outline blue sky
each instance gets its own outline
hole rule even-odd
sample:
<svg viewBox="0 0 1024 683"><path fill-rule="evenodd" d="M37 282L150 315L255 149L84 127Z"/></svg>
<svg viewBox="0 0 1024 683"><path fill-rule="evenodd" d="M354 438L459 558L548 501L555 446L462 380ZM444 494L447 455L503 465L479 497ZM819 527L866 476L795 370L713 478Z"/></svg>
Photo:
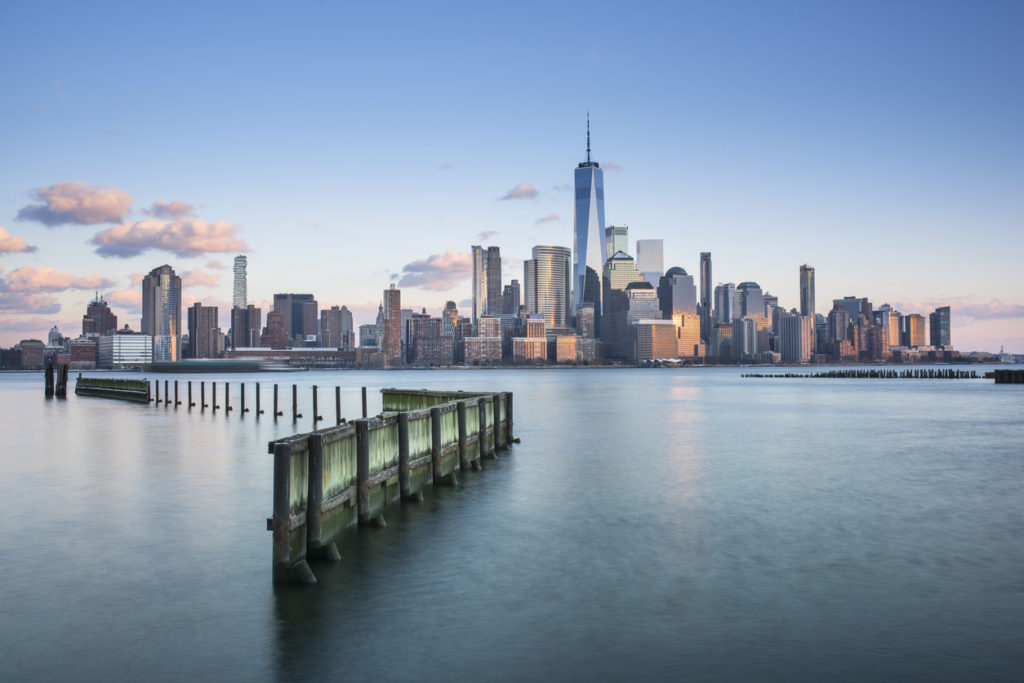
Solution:
<svg viewBox="0 0 1024 683"><path fill-rule="evenodd" d="M565 4L271 4L7 3L0 12L0 107L0 345L43 334L53 323L73 334L97 284L125 322L138 326L137 275L167 262L189 276L185 296L221 304L225 326L231 287L229 265L241 241L248 247L250 299L264 302L280 291L313 292L323 305L346 304L368 323L383 290L397 276L406 306L431 309L470 297L466 255L472 243L501 245L505 280L518 277L533 244L572 245L571 171L584 154L586 111L591 113L594 156L606 169L606 218L631 227L630 239L664 238L666 263L696 272L700 251L712 251L715 282L755 280L787 306L798 306L798 266L815 265L819 312L833 299L852 294L921 314L946 303L954 308L953 341L957 348L1024 351L1024 270L1018 265L1024 241L1024 4L1014 2L700 3L591 3ZM188 203L192 211L147 213L157 201ZM537 190L534 198L499 199L522 182ZM183 254L165 249L176 234L196 249ZM73 210L58 216L57 201L78 201Z"/></svg>

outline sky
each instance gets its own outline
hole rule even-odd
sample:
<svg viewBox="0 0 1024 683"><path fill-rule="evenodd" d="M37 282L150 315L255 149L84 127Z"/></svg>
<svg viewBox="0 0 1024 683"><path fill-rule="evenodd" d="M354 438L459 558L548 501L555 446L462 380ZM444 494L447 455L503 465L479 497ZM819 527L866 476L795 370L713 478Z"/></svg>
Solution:
<svg viewBox="0 0 1024 683"><path fill-rule="evenodd" d="M827 313L832 299L853 295L915 314L950 304L956 349L1024 352L1024 76L1024 2L927 2L529 3L3 3L0 19L0 347L44 336L52 326L77 337L86 305L98 290L125 324L140 326L141 275L167 262L183 277L183 302L219 305L222 325L228 328L233 256L247 254L249 299L267 311L276 292L311 292L323 307L348 305L359 324L374 321L382 290L395 282L402 290L403 307L437 313L449 299L468 309L470 245L501 246L504 282L522 278L522 262L537 243L572 247L572 171L585 155L586 116L590 114L593 156L605 170L605 220L630 226L630 239L664 239L665 264L697 274L700 251L712 252L714 283L756 281L785 307L799 307L799 265L816 267L817 311Z"/></svg>

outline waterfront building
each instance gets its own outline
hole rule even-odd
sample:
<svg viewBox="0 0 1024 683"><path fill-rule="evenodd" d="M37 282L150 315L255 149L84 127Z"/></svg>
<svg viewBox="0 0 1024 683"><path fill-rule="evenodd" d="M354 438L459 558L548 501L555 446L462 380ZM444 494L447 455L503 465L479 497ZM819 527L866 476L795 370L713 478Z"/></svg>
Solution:
<svg viewBox="0 0 1024 683"><path fill-rule="evenodd" d="M669 319L678 314L697 315L697 292L693 277L687 274L682 267L672 267L660 279L656 286L663 319Z"/></svg>
<svg viewBox="0 0 1024 683"><path fill-rule="evenodd" d="M901 323L902 315L898 311L894 311L887 302L873 311L875 325L883 328L888 336L888 346L900 346L902 342L902 334Z"/></svg>
<svg viewBox="0 0 1024 683"><path fill-rule="evenodd" d="M591 160L589 121L588 115L586 161L580 163L575 170L574 178L575 194L574 217L574 242L572 280L572 316L586 302L593 302L596 325L600 329L603 312L601 275L606 258L604 211L604 193L603 172L596 161Z"/></svg>
<svg viewBox="0 0 1024 683"><path fill-rule="evenodd" d="M675 313L670 320L674 323L677 342L677 357L695 357L705 355L706 347L700 340L701 324L699 316L694 313Z"/></svg>
<svg viewBox="0 0 1024 683"><path fill-rule="evenodd" d="M921 347L926 346L925 335L925 319L923 315L917 314L908 314L904 319L904 326L902 344L908 348Z"/></svg>
<svg viewBox="0 0 1024 683"><path fill-rule="evenodd" d="M592 339L596 337L595 320L593 305L592 303L585 303L577 311L577 321L576 330L580 337L587 339Z"/></svg>
<svg viewBox="0 0 1024 683"><path fill-rule="evenodd" d="M628 253L628 226L622 225L618 226L607 226L605 229L605 261L619 251Z"/></svg>
<svg viewBox="0 0 1024 683"><path fill-rule="evenodd" d="M503 301L500 248L497 246L492 246L487 248L487 267L486 271L487 293L486 313L494 315L502 313Z"/></svg>
<svg viewBox="0 0 1024 683"><path fill-rule="evenodd" d="M624 252L618 251L605 264L603 270L603 297L605 304L605 314L599 318L595 304L595 319L600 319L598 331L604 344L604 353L607 358L627 358L633 354L627 318L630 303L625 289L631 284L640 282L640 277L633 258Z"/></svg>
<svg viewBox="0 0 1024 683"><path fill-rule="evenodd" d="M247 257L243 255L239 255L234 258L233 269L233 285L232 308L245 308L247 304L247 278L246 274L247 264Z"/></svg>
<svg viewBox="0 0 1024 683"><path fill-rule="evenodd" d="M291 345L298 346L303 346L310 335L315 336L317 332L317 325L319 308L313 294L280 293L274 295L273 308L274 312L281 313L285 331Z"/></svg>
<svg viewBox="0 0 1024 683"><path fill-rule="evenodd" d="M800 278L799 282L800 290L800 315L810 317L813 321L815 314L815 283L814 268L805 264L800 266Z"/></svg>
<svg viewBox="0 0 1024 683"><path fill-rule="evenodd" d="M656 288L664 272L663 239L636 240L636 263L642 279L650 283Z"/></svg>
<svg viewBox="0 0 1024 683"><path fill-rule="evenodd" d="M425 314L414 315L408 322L409 352L407 359L409 363L423 366L450 365L453 359L454 337L442 335L442 319L431 317Z"/></svg>
<svg viewBox="0 0 1024 683"><path fill-rule="evenodd" d="M181 279L170 266L165 264L152 270L142 281L142 333L152 337L154 362L172 362L180 360L181 315Z"/></svg>
<svg viewBox="0 0 1024 683"><path fill-rule="evenodd" d="M459 329L459 317L457 305L454 301L448 300L442 312L442 335L455 338ZM458 336L462 336L460 333Z"/></svg>
<svg viewBox="0 0 1024 683"><path fill-rule="evenodd" d="M392 284L383 293L384 328L382 349L385 366L394 366L402 364L402 324L401 291Z"/></svg>
<svg viewBox="0 0 1024 683"><path fill-rule="evenodd" d="M705 346L709 345L712 327L712 299L713 295L712 284L712 261L710 252L700 252L700 309L701 331L701 341Z"/></svg>
<svg viewBox="0 0 1024 683"><path fill-rule="evenodd" d="M97 292L93 301L88 304L86 312L82 319L82 336L89 337L97 337L106 335L113 332L117 329L117 317L102 298L100 298Z"/></svg>
<svg viewBox="0 0 1024 683"><path fill-rule="evenodd" d="M710 355L716 358L721 362L728 362L733 359L732 352L732 343L733 323L724 323L716 324L713 329Z"/></svg>
<svg viewBox="0 0 1024 683"><path fill-rule="evenodd" d="M196 359L205 358L215 358L219 356L217 345L217 334L219 330L218 306L205 306L200 303L195 303L188 311L189 349L188 357Z"/></svg>
<svg viewBox="0 0 1024 683"><path fill-rule="evenodd" d="M102 369L123 369L131 367L140 367L153 362L154 343L152 335L119 332L98 338L96 352L96 367Z"/></svg>
<svg viewBox="0 0 1024 683"><path fill-rule="evenodd" d="M859 318L863 317L869 322L873 321L872 304L865 298L860 298L852 296L848 296L841 299L837 299L833 300L833 306L841 306L847 311L851 323L855 323Z"/></svg>
<svg viewBox="0 0 1024 683"><path fill-rule="evenodd" d="M233 348L247 348L260 346L260 335L262 327L262 310L251 303L242 308L232 308L231 315L231 339Z"/></svg>
<svg viewBox="0 0 1024 683"><path fill-rule="evenodd" d="M779 334L781 346L781 360L786 363L799 364L809 362L813 353L814 339L814 332L813 319L808 315L787 314L781 317Z"/></svg>
<svg viewBox="0 0 1024 683"><path fill-rule="evenodd" d="M676 327L672 320L654 319L641 319L632 323L635 348L633 355L637 364L652 360L673 359L679 357Z"/></svg>
<svg viewBox="0 0 1024 683"><path fill-rule="evenodd" d="M644 281L639 281L628 284L625 291L627 304L626 315L618 332L619 356L636 362L635 334L636 330L635 323L641 320L661 320L662 316L657 293L651 283Z"/></svg>
<svg viewBox="0 0 1024 683"><path fill-rule="evenodd" d="M929 314L930 344L933 348L938 349L952 346L951 341L951 310L949 306L937 308L933 313Z"/></svg>
<svg viewBox="0 0 1024 683"><path fill-rule="evenodd" d="M537 245L532 248L532 258L524 261L524 304L527 315L542 315L549 327L568 327L571 317L570 278L570 265L571 251L565 247L545 245Z"/></svg>
<svg viewBox="0 0 1024 683"><path fill-rule="evenodd" d="M273 349L282 349L289 348L291 345L286 325L286 316L284 312L274 310L268 313L266 317L266 326L263 331L260 341L260 346Z"/></svg>
<svg viewBox="0 0 1024 683"><path fill-rule="evenodd" d="M500 248L495 246L485 248L474 244L471 248L472 262L472 315L474 326L481 315L501 313L502 301Z"/></svg>
<svg viewBox="0 0 1024 683"><path fill-rule="evenodd" d="M96 368L97 338L79 338L81 339L69 340L67 345L68 351L67 355L70 370L91 370Z"/></svg>
<svg viewBox="0 0 1024 683"><path fill-rule="evenodd" d="M353 330L353 321L351 313L345 306L340 307L335 305L330 308L321 310L320 329L320 346L324 348L331 348L349 350L354 347Z"/></svg>
<svg viewBox="0 0 1024 683"><path fill-rule="evenodd" d="M378 348L379 344L379 328L377 324L364 324L359 327L359 347L369 347Z"/></svg>
<svg viewBox="0 0 1024 683"><path fill-rule="evenodd" d="M513 338L513 361L519 363L528 362L546 362L548 357L547 348L547 339L546 322L543 317L536 315L528 317L526 325L526 336Z"/></svg>
<svg viewBox="0 0 1024 683"><path fill-rule="evenodd" d="M26 339L19 342L17 348L20 352L20 362L19 369L42 369L44 366L44 359L46 346L41 340L33 339Z"/></svg>
<svg viewBox="0 0 1024 683"><path fill-rule="evenodd" d="M555 360L558 363L576 363L579 359L579 335L560 335L555 338L556 353Z"/></svg>
<svg viewBox="0 0 1024 683"><path fill-rule="evenodd" d="M734 283L720 283L715 287L714 294L714 300L713 319L715 324L730 324L734 318L734 299L736 288Z"/></svg>
<svg viewBox="0 0 1024 683"><path fill-rule="evenodd" d="M751 317L745 316L732 322L732 349L733 359L737 362L743 362L751 360L758 350L757 333L758 329L757 322Z"/></svg>

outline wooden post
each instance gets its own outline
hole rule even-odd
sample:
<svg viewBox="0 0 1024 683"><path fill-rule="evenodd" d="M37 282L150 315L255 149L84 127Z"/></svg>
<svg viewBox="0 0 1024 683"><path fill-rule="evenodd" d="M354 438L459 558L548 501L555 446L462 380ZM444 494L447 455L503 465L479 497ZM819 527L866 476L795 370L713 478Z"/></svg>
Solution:
<svg viewBox="0 0 1024 683"><path fill-rule="evenodd" d="M219 407L217 403L217 382L211 382L212 390L212 401L211 399L213 413L214 411L214 414Z"/></svg>
<svg viewBox="0 0 1024 683"><path fill-rule="evenodd" d="M411 498L410 463L409 426L409 417L407 412L400 412L398 415L399 459L399 472L400 494L403 499Z"/></svg>
<svg viewBox="0 0 1024 683"><path fill-rule="evenodd" d="M370 521L369 515L370 511L369 458L369 424L367 420L363 419L355 421L357 445L357 501L359 522L364 524Z"/></svg>
<svg viewBox="0 0 1024 683"><path fill-rule="evenodd" d="M339 425L342 423L341 412L340 386L335 386L336 412L336 424Z"/></svg>
<svg viewBox="0 0 1024 683"><path fill-rule="evenodd" d="M293 424L297 422L298 417L297 404L297 385L293 384L292 391L293 415Z"/></svg>
<svg viewBox="0 0 1024 683"><path fill-rule="evenodd" d="M230 398L229 383L225 381L225 413L226 413L232 410L230 403Z"/></svg>
<svg viewBox="0 0 1024 683"><path fill-rule="evenodd" d="M503 438L504 435L500 427L501 401L501 393L492 394L493 418L494 423L493 432L493 443L496 451L500 447L504 447Z"/></svg>
<svg viewBox="0 0 1024 683"><path fill-rule="evenodd" d="M46 399L54 397L55 389L54 368L52 362L47 362L45 370L45 386L44 391Z"/></svg>
<svg viewBox="0 0 1024 683"><path fill-rule="evenodd" d="M365 385L362 389L362 416L364 419L367 418L368 413L367 408L367 393Z"/></svg>
<svg viewBox="0 0 1024 683"><path fill-rule="evenodd" d="M486 429L487 423L485 398L482 397L477 400L479 419L478 417L479 426L478 437L479 451L481 462L485 455L490 455L487 449Z"/></svg>
<svg viewBox="0 0 1024 683"><path fill-rule="evenodd" d="M155 405L159 405L161 403L160 394L159 380L154 381L155 391Z"/></svg>
<svg viewBox="0 0 1024 683"><path fill-rule="evenodd" d="M275 382L274 386L273 397L273 411L275 422L278 416L283 415L278 409L278 386Z"/></svg>
<svg viewBox="0 0 1024 683"><path fill-rule="evenodd" d="M466 405L464 401L457 401L458 438L460 471L468 471L470 468L467 455L467 432Z"/></svg>
<svg viewBox="0 0 1024 683"><path fill-rule="evenodd" d="M272 521L273 541L273 582L278 583L292 582L299 583L316 583L315 577L304 559L293 563L291 557L291 519L290 502L291 476L291 445L286 443L274 443L274 454L273 517Z"/></svg>
<svg viewBox="0 0 1024 683"><path fill-rule="evenodd" d="M169 397L170 397L169 388L169 380L165 380L164 391L164 401L165 409L170 402Z"/></svg>
<svg viewBox="0 0 1024 683"><path fill-rule="evenodd" d="M513 433L513 392L506 392L506 444L511 445L515 441Z"/></svg>
<svg viewBox="0 0 1024 683"><path fill-rule="evenodd" d="M435 485L440 485L442 476L441 471L442 464L441 459L442 455L441 446L441 416L439 407L434 407L430 408L431 428L432 462L433 481Z"/></svg>
<svg viewBox="0 0 1024 683"><path fill-rule="evenodd" d="M148 380L143 380L146 381L147 393L147 402L151 401L150 384L149 386Z"/></svg>
<svg viewBox="0 0 1024 683"><path fill-rule="evenodd" d="M261 398L260 393L260 383L256 381L255 386L255 401L256 409L255 407L257 417L264 412L261 408L260 405Z"/></svg>
<svg viewBox="0 0 1024 683"><path fill-rule="evenodd" d="M69 365L60 365L57 375L56 383L55 396L58 398L66 398L67 392Z"/></svg>
<svg viewBox="0 0 1024 683"><path fill-rule="evenodd" d="M175 407L181 404L179 397L179 384L178 380L174 380L174 403Z"/></svg>
<svg viewBox="0 0 1024 683"><path fill-rule="evenodd" d="M247 408L245 406L245 384L246 383L242 382L240 388L241 417L247 412Z"/></svg>
<svg viewBox="0 0 1024 683"><path fill-rule="evenodd" d="M312 542L316 542L320 540L322 532L323 469L323 434L311 434L307 440L308 448L308 481L306 522L307 520L307 539Z"/></svg>
<svg viewBox="0 0 1024 683"><path fill-rule="evenodd" d="M205 401L205 381L201 381L200 390L200 400L201 412L208 406Z"/></svg>
<svg viewBox="0 0 1024 683"><path fill-rule="evenodd" d="M195 404L192 399L192 381L187 381L187 400L189 411Z"/></svg>
<svg viewBox="0 0 1024 683"><path fill-rule="evenodd" d="M318 421L323 419L318 412L318 389L317 385L313 385L312 389L313 407L313 414L314 426L313 424L314 431L316 430Z"/></svg>

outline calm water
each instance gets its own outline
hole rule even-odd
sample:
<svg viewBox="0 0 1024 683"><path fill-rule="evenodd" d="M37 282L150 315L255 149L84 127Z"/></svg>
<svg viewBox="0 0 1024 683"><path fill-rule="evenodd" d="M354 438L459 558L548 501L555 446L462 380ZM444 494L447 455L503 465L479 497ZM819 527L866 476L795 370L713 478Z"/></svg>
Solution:
<svg viewBox="0 0 1024 683"><path fill-rule="evenodd" d="M76 397L44 400L41 375L0 375L0 501L4 515L0 546L0 643L3 680L257 680L350 679L791 680L1023 680L1024 665L1024 387L979 381L740 379L738 369L702 370L335 372L216 377L232 383L232 404L238 406L237 382L261 380L269 415L270 384L280 382L286 418L259 420ZM317 586L275 588L271 583L271 540L264 523L271 510L272 466L266 442L295 431L290 418L290 383L300 384L304 432L310 428L309 386L321 385L321 413L334 420L333 386L343 386L343 414L357 418L359 386L367 385L375 413L381 386L513 390L519 446L455 488L388 511L388 528L360 530L342 546L343 562L316 566Z"/></svg>

